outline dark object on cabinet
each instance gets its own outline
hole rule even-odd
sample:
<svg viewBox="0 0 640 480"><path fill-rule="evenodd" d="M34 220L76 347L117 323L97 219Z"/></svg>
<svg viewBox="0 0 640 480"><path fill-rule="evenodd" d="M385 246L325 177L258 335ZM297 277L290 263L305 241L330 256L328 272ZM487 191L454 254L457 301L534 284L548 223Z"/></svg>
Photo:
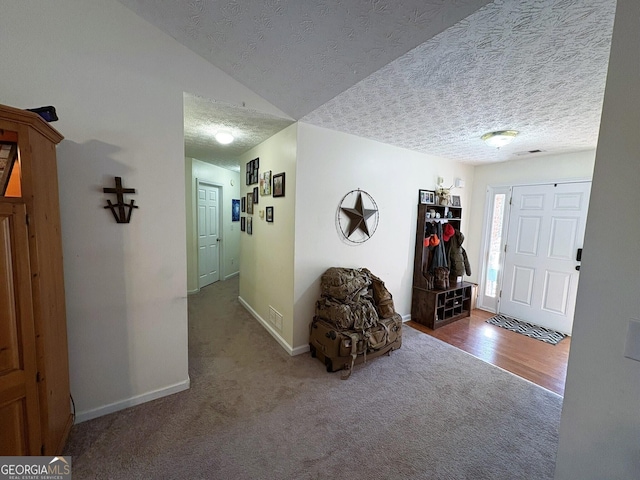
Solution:
<svg viewBox="0 0 640 480"><path fill-rule="evenodd" d="M11 456L61 454L72 424L70 399L65 300L56 158L56 145L64 138L39 116L35 113L0 105L0 140L17 142L19 157L15 180L13 174L4 196L0 196L0 273L0 304L7 306L0 317L0 455Z"/></svg>
<svg viewBox="0 0 640 480"><path fill-rule="evenodd" d="M55 107L51 106L47 106L41 107L31 109L27 109L27 110L35 113L42 117L45 121L49 122L53 122L58 120L58 118Z"/></svg>

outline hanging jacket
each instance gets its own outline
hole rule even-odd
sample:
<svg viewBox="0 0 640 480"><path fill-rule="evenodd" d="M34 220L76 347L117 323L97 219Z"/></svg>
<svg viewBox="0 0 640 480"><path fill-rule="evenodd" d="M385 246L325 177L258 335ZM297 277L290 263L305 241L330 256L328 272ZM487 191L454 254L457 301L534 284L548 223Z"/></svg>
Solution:
<svg viewBox="0 0 640 480"><path fill-rule="evenodd" d="M432 273L434 272L435 268L442 267L447 268L448 266L447 258L445 249L443 241L439 241L435 246L429 267L429 272ZM443 237L442 223L439 222L435 225L436 229L436 234L439 239Z"/></svg>
<svg viewBox="0 0 640 480"><path fill-rule="evenodd" d="M464 236L460 231L456 230L454 235L449 240L446 244L447 259L451 277L452 276L462 276L466 274L467 276L471 275L471 269L465 249L461 246L464 240Z"/></svg>

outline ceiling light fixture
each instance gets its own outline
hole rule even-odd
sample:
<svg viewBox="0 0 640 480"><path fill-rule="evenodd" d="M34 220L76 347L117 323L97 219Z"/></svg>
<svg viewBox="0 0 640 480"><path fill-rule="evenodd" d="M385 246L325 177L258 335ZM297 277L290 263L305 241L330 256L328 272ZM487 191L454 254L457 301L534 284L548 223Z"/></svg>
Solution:
<svg viewBox="0 0 640 480"><path fill-rule="evenodd" d="M482 135L481 139L488 145L497 148L499 148L508 144L517 136L519 132L514 130L505 130L503 131L499 131L489 132L483 135Z"/></svg>
<svg viewBox="0 0 640 480"><path fill-rule="evenodd" d="M234 139L234 137L230 132L226 131L218 131L214 136L217 142L221 144L226 145L232 143Z"/></svg>

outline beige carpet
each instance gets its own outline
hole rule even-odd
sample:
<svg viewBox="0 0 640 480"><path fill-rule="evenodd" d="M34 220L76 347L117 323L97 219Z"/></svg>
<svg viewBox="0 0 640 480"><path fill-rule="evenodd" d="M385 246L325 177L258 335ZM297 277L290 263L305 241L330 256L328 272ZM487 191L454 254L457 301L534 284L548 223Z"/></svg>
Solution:
<svg viewBox="0 0 640 480"><path fill-rule="evenodd" d="M327 374L322 364L308 354L290 357L237 302L238 279L217 283L189 298L190 390L77 425L73 428L65 454L73 456L73 479L101 478L124 479L458 479L552 479L562 398L406 326L403 347L388 357L384 356L356 367L349 381L340 380L340 373Z"/></svg>

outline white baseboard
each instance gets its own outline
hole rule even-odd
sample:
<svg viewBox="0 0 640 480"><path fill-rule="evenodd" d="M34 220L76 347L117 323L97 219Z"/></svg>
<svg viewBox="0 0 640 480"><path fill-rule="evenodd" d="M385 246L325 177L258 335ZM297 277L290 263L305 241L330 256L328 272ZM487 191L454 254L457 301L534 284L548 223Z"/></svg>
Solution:
<svg viewBox="0 0 640 480"><path fill-rule="evenodd" d="M300 346L293 349L291 355L293 356L305 353L310 351L309 343L304 345Z"/></svg>
<svg viewBox="0 0 640 480"><path fill-rule="evenodd" d="M237 271L235 272L225 276L224 281L228 280L239 275L239 271Z"/></svg>
<svg viewBox="0 0 640 480"><path fill-rule="evenodd" d="M96 408L80 412L76 412L75 423L79 423L103 416L121 410L176 393L189 389L190 385L190 380L188 377L185 381L143 394Z"/></svg>
<svg viewBox="0 0 640 480"><path fill-rule="evenodd" d="M187 294L190 295L196 294L200 292L200 288L199 288L195 290L189 290L188 289Z"/></svg>
<svg viewBox="0 0 640 480"><path fill-rule="evenodd" d="M410 321L411 319L411 315L409 315L411 314L401 315L403 323L406 322Z"/></svg>
<svg viewBox="0 0 640 480"><path fill-rule="evenodd" d="M271 335L289 355L294 356L309 350L308 345L295 348L293 348L285 341L277 330L268 322L261 317L241 296L238 296L238 300L243 306Z"/></svg>

